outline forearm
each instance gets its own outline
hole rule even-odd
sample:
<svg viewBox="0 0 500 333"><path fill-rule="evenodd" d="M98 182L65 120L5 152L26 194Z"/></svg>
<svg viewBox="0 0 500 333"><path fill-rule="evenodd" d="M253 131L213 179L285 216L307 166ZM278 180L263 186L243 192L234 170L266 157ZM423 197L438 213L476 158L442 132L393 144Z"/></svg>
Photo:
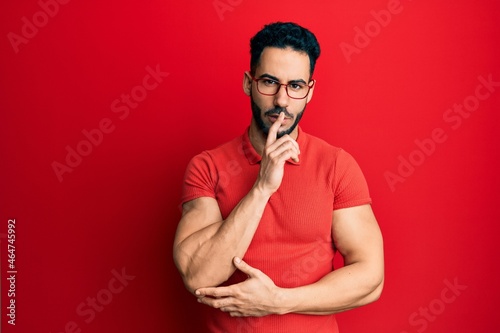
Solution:
<svg viewBox="0 0 500 333"><path fill-rule="evenodd" d="M384 281L383 272L380 268L371 267L366 263L355 263L343 267L328 274L316 283L300 287L281 290L281 295L279 299L279 307L282 313L295 313L317 315L323 315L337 313L368 304L378 299L382 290Z"/></svg>
<svg viewBox="0 0 500 333"><path fill-rule="evenodd" d="M231 261L236 255L243 258L258 226L269 197L258 190L253 188L239 203L225 220L211 224L205 228L194 233L175 246L174 251L174 257L188 289L193 292L200 287L216 286L227 280L233 273L235 269Z"/></svg>

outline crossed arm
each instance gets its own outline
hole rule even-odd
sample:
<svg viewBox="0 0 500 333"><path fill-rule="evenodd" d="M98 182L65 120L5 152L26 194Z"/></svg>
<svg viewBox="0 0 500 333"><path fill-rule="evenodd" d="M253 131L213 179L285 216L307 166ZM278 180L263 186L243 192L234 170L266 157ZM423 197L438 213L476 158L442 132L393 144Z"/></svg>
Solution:
<svg viewBox="0 0 500 333"><path fill-rule="evenodd" d="M192 292L201 287L216 286L227 280L237 268L232 264L233 256L243 257L254 235L270 196L281 186L285 162L289 159L297 160L300 153L297 142L287 135L277 139L277 133L285 115L281 113L278 119L271 128L263 151L259 174L254 185L248 194L242 199L225 220L223 220L216 200L208 197L199 198L183 204L183 215L179 223L174 243L174 259L187 288Z"/></svg>
<svg viewBox="0 0 500 333"><path fill-rule="evenodd" d="M261 271L250 266L237 257L233 262L235 267L247 274L249 278L244 282L226 287L206 288L201 288L196 291L198 301L212 307L220 309L225 312L229 312L231 316L263 316L271 314L299 313L304 314L321 315L341 312L367 304L378 299L382 291L384 279L383 247L381 234L370 205L357 206L333 211L332 232L337 248L344 257L344 267L331 272L315 283L295 288L281 288L275 285L271 279Z"/></svg>
<svg viewBox="0 0 500 333"><path fill-rule="evenodd" d="M298 313L319 315L340 312L366 304L378 299L383 287L384 272L382 236L370 205L366 205L336 210L332 214L332 234L336 247L344 258L344 267L329 273L315 283L295 288L280 288L263 272L248 265L242 260L257 228L270 196L279 188L283 175L283 167L286 160L291 159L298 160L299 148L295 140L287 136L277 139L276 134L285 115L280 114L279 119L271 127L263 153L259 175L252 189L240 202L224 221L214 198L200 198L184 204L183 213L174 242L174 259L187 288L198 297L198 301L207 305L229 313L233 316L262 316L272 314ZM250 277L244 282L225 287L217 287L231 276L237 268Z"/></svg>

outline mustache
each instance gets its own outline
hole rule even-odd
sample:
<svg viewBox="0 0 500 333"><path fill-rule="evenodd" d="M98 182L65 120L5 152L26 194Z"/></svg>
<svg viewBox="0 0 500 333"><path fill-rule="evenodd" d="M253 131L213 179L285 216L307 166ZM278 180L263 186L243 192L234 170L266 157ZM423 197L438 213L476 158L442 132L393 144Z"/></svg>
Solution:
<svg viewBox="0 0 500 333"><path fill-rule="evenodd" d="M272 109L265 112L264 115L265 116L274 115L278 115L282 112L284 113L286 117L291 118L293 118L293 115L287 112L286 108L278 107L276 107Z"/></svg>

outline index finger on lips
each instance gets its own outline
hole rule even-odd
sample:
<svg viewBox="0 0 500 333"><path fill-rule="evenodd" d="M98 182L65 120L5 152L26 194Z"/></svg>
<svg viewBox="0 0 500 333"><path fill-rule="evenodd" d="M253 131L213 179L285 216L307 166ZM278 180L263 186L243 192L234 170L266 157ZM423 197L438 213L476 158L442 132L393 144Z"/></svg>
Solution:
<svg viewBox="0 0 500 333"><path fill-rule="evenodd" d="M273 124L270 128L268 134L266 142L266 146L268 146L272 144L276 141L279 128L281 125L285 117L285 113L281 112L278 117L278 118Z"/></svg>

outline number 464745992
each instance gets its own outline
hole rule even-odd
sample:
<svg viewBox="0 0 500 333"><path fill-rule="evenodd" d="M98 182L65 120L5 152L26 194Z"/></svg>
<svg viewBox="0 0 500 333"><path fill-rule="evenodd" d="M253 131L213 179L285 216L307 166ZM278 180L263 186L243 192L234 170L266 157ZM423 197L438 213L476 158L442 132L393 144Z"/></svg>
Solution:
<svg viewBox="0 0 500 333"><path fill-rule="evenodd" d="M16 240L15 223L16 223L15 219L10 219L8 222L8 237L7 235L8 241L8 256L9 268L11 269L15 269L15 238Z"/></svg>

